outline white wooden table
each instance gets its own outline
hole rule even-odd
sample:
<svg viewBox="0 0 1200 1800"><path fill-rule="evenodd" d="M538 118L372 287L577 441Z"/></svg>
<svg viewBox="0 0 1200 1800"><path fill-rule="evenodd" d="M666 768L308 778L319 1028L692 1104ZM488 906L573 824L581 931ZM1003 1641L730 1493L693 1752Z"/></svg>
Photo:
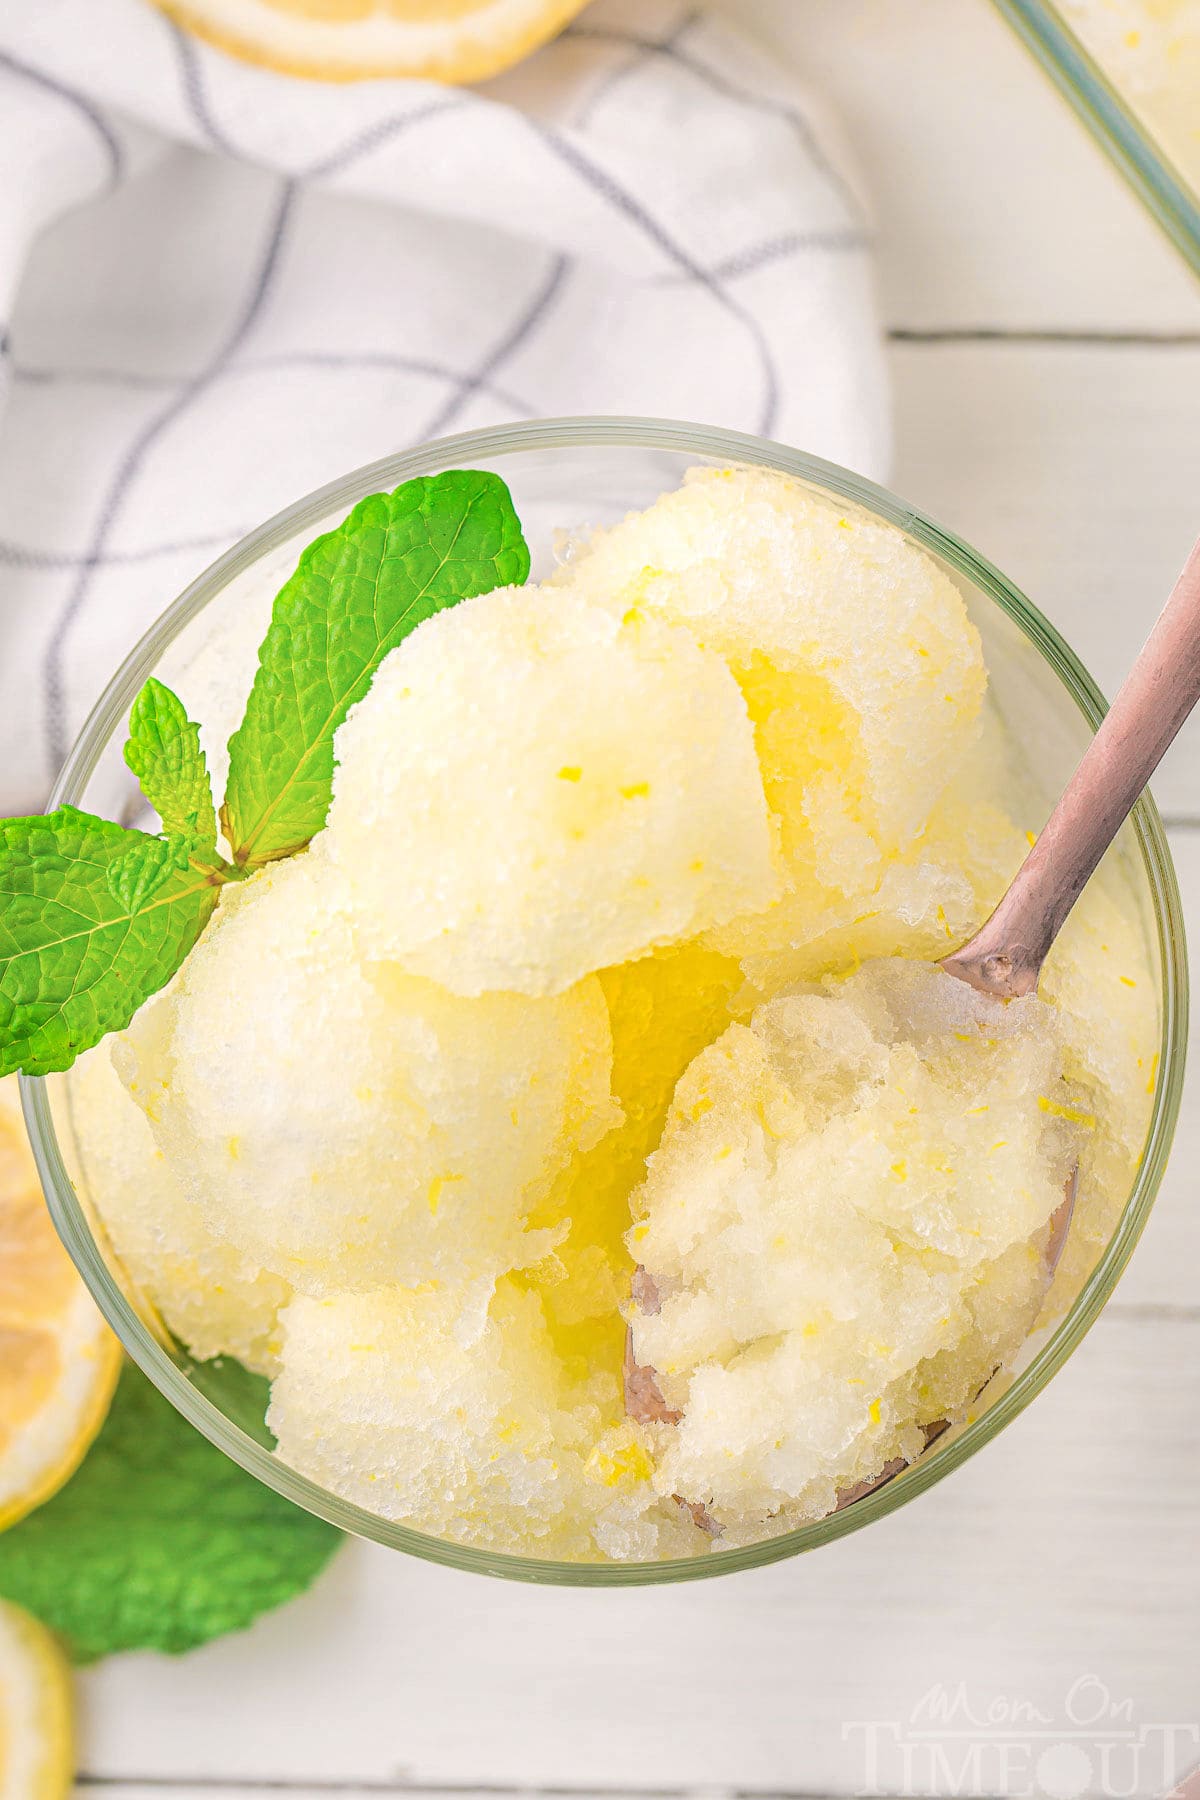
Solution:
<svg viewBox="0 0 1200 1800"><path fill-rule="evenodd" d="M1050 1791L1131 1789L1123 1766L1100 1767L1105 1732L1141 1743L1136 1792L1159 1790L1159 1726L1200 1727L1200 1308L1194 1289L1199 1250L1200 1089L1194 1082L1172 1168L1146 1239L1106 1316L1049 1391L982 1457L882 1524L802 1561L689 1587L623 1593L551 1592L477 1580L350 1543L312 1594L250 1631L177 1662L146 1655L117 1658L83 1677L82 1793L146 1800L195 1794L435 1792L850 1794L871 1783L863 1721L876 1723L884 1787L971 1792L948 1772L982 1738L979 1791L1027 1791L1032 1754ZM984 0L724 0L793 56L838 107L878 206L884 314L892 335L898 453L893 485L981 547L1043 606L1111 690L1200 523L1200 291ZM1158 783L1197 943L1200 939L1200 734L1193 728ZM912 1709L939 1682L980 1711L1005 1698L1033 1705L1001 1769L1001 1741L959 1720L938 1732L947 1759L938 1775L920 1760ZM1091 1725L1097 1687L1075 1688L1075 1740L1063 1736L1069 1691L1093 1675L1130 1717ZM1200 1760L1185 1731L1175 1746L1185 1767ZM891 1727L911 1737L906 1777Z"/></svg>

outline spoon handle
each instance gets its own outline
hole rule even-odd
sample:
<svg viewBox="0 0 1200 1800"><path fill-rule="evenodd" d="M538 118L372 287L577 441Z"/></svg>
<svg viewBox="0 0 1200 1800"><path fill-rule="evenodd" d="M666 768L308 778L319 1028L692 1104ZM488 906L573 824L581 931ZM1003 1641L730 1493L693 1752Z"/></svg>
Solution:
<svg viewBox="0 0 1200 1800"><path fill-rule="evenodd" d="M1179 729L1200 698L1200 540L1194 547L1152 632L1047 823L995 911L971 940L943 960L941 967L982 992L1008 999L1034 991L1043 962L1066 917Z"/></svg>

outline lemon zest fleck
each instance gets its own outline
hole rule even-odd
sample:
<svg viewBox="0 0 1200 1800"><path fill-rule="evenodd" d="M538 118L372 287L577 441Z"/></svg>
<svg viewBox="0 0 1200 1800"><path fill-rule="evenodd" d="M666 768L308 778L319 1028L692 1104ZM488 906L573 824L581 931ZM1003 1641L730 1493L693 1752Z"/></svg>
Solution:
<svg viewBox="0 0 1200 1800"><path fill-rule="evenodd" d="M1098 1121L1095 1115L1053 1100L1045 1095L1038 1095L1039 1109L1043 1112L1081 1125L1090 1130L1094 1130Z"/></svg>
<svg viewBox="0 0 1200 1800"><path fill-rule="evenodd" d="M429 1184L428 1195L428 1203L431 1216L436 1217L440 1204L443 1191L446 1186L463 1181L464 1177L461 1173L449 1173L445 1175L433 1177Z"/></svg>

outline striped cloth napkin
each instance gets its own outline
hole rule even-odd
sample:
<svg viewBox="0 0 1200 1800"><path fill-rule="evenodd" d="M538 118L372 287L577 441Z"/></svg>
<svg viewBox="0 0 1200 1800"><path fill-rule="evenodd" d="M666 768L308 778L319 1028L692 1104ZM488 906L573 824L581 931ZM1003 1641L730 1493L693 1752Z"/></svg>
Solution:
<svg viewBox="0 0 1200 1800"><path fill-rule="evenodd" d="M144 0L38 0L0 8L0 813L37 809L81 721L126 650L187 581L240 534L296 497L359 464L430 437L504 420L582 412L655 414L758 431L877 475L887 462L887 398L863 205L814 107L786 69L684 0L603 0L523 66L472 91L398 81L323 86L239 64L191 40Z"/></svg>

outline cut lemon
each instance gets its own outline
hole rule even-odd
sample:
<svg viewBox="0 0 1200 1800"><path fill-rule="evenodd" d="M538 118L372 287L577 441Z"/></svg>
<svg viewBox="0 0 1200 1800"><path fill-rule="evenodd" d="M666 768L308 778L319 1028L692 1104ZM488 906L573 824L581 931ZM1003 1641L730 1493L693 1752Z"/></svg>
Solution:
<svg viewBox="0 0 1200 1800"><path fill-rule="evenodd" d="M586 0L156 0L181 25L233 55L288 73L314 78L340 81L385 77L414 77L460 84L481 81L511 66L557 33L581 10Z"/></svg>
<svg viewBox="0 0 1200 1800"><path fill-rule="evenodd" d="M106 1415L119 1370L120 1349L57 1238L44 1201L18 1107L15 1078L0 1081L0 1529L6 1528L48 1497L74 1472Z"/></svg>
<svg viewBox="0 0 1200 1800"><path fill-rule="evenodd" d="M71 1677L66 1660L53 1635L16 1606L0 1601L0 1800L66 1800L73 1788L73 1719Z"/></svg>

